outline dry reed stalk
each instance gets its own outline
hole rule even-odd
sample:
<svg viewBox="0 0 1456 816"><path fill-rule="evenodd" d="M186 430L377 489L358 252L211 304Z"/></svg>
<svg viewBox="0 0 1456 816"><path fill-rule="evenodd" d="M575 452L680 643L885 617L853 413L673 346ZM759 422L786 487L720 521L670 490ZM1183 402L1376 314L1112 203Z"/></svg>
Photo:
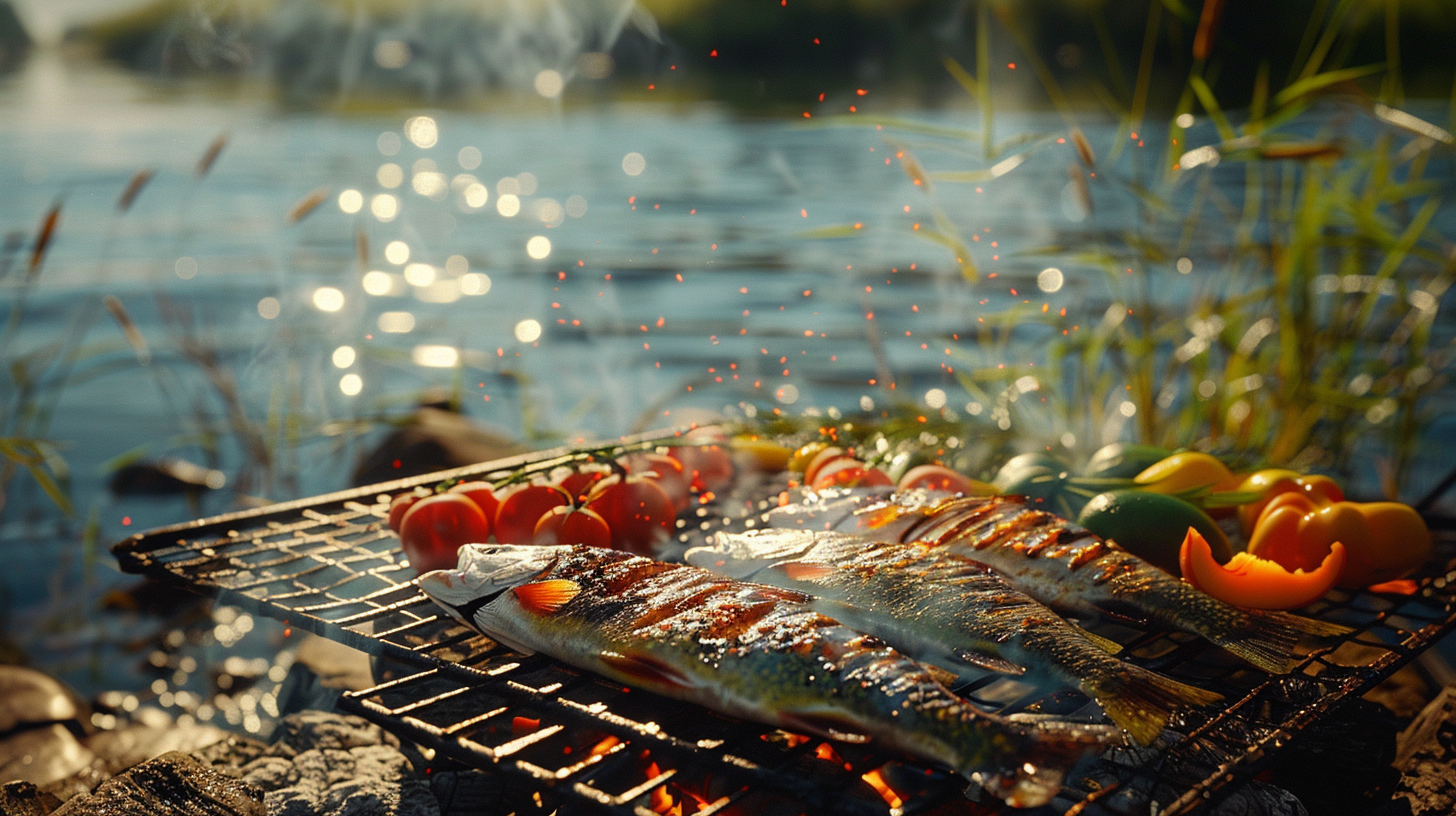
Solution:
<svg viewBox="0 0 1456 816"><path fill-rule="evenodd" d="M154 171L149 168L144 168L135 173L118 199L116 206L118 212L123 213L127 212L154 175Z"/></svg>

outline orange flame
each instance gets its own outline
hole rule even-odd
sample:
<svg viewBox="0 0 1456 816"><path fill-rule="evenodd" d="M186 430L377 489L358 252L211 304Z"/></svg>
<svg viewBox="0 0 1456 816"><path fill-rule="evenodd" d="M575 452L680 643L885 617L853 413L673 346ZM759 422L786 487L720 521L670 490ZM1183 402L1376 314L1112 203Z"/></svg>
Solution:
<svg viewBox="0 0 1456 816"><path fill-rule="evenodd" d="M875 789L891 808L898 808L902 806L903 800L886 782L877 768L863 775L862 779Z"/></svg>
<svg viewBox="0 0 1456 816"><path fill-rule="evenodd" d="M602 755L607 753L621 742L618 738L609 735L592 747L589 752L589 755Z"/></svg>

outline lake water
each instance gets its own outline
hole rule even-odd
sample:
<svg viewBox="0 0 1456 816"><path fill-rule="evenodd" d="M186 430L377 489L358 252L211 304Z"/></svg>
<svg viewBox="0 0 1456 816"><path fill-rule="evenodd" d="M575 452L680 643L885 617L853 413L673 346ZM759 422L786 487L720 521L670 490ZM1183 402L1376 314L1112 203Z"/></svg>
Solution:
<svg viewBox="0 0 1456 816"><path fill-rule="evenodd" d="M1047 133L1049 141L1021 167L976 184L936 185L933 200L971 241L981 281L967 284L948 250L916 233L935 222L931 198L908 178L896 154L908 143L932 170L986 169L975 147L846 121L754 119L706 102L585 102L562 108L538 97L504 96L480 111L428 110L341 114L282 111L254 91L163 84L41 52L18 74L0 80L0 231L31 235L52 203L62 202L59 231L24 307L11 352L34 350L66 337L79 341L80 357L66 386L39 403L54 410L38 434L56 441L69 467L77 519L59 522L27 478L17 478L0 523L11 621L43 622L123 582L104 553L89 567L84 522L93 518L101 547L130 532L226 509L227 490L194 507L179 499L111 499L104 489L110 463L130 455L175 455L208 463L200 440L222 428L214 464L232 476L246 463L205 369L183 353L185 336L235 379L246 419L279 457L271 476L246 485L250 494L279 500L342 488L357 455L382 434L376 419L401 416L425 387L459 388L469 416L513 436L546 442L607 437L712 411L842 409L943 397L952 410L977 411L949 368L1038 362L1046 336L1031 331L1003 350L979 349L961 340L978 318L1022 303L1099 318L1107 303L1101 275L1066 267L1064 286L1047 293L1036 287L1046 259L1017 252L1073 239L1085 225L1066 172L1076 156L1060 117L1027 113L1002 119L1004 134ZM1444 410L1412 480L1416 496L1449 468L1456 429ZM63 664L89 635L13 625L34 655ZM115 295L134 322L152 357L145 367L100 300ZM974 128L974 117L953 110L893 113L940 126ZM1 284L12 309L19 308L24 252ZM117 198L143 168L155 173L125 213ZM1103 153L1117 135L1111 123L1088 123L1088 138ZM227 141L206 175L197 174L199 160L221 134ZM1196 236L1189 253L1197 265L1222 236ZM1097 217L1121 218L1127 203L1108 198ZM320 204L294 223L288 216L317 191ZM1212 128L1201 122L1190 135L1212 142ZM884 390L884 366L894 373L896 391Z"/></svg>

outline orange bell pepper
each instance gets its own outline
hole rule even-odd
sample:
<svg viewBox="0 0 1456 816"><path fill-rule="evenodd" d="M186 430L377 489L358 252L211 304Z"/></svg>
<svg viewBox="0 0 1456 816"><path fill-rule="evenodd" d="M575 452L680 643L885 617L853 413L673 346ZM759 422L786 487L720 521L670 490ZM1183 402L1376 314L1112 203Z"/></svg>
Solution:
<svg viewBox="0 0 1456 816"><path fill-rule="evenodd" d="M1281 469L1265 469L1250 474L1236 487L1239 492L1258 493L1262 495L1259 499L1239 507L1238 514L1241 527L1246 536L1251 535L1258 519L1268 504L1279 496L1289 493L1302 493L1317 503L1327 503L1344 501L1344 494L1337 484L1327 477L1319 475L1304 475L1293 471Z"/></svg>
<svg viewBox="0 0 1456 816"><path fill-rule="evenodd" d="M1318 503L1303 492L1278 495L1268 503L1256 523L1247 549L1251 554L1274 561L1289 569L1309 569L1322 562L1335 541L1342 543L1348 554L1336 584L1343 587L1360 588L1400 578L1423 564L1430 555L1432 544L1430 533L1420 515L1407 505L1393 502L1360 503L1344 501Z"/></svg>
<svg viewBox="0 0 1456 816"><path fill-rule="evenodd" d="M1227 564L1221 565L1213 558L1211 548L1202 536L1190 528L1180 549L1180 564L1184 578L1196 588L1221 600L1240 606L1259 609L1282 610L1305 606L1324 596L1334 585L1346 561L1346 551L1341 543L1335 542L1322 562L1313 570L1288 570L1275 561L1264 559L1246 552L1237 553Z"/></svg>

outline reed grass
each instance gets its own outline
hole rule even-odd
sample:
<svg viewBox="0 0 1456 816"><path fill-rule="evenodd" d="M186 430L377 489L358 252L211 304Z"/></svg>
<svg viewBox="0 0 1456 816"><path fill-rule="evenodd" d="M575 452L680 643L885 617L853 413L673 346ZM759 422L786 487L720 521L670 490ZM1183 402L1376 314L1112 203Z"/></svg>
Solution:
<svg viewBox="0 0 1456 816"><path fill-rule="evenodd" d="M1095 308L1061 315L1019 307L985 317L979 335L961 347L956 375L972 398L994 408L975 423L979 433L1065 444L1079 454L1118 439L1219 451L1238 461L1350 472L1357 453L1373 451L1384 493L1399 495L1447 383L1453 345L1437 330L1441 301L1456 276L1456 246L1434 226L1451 181L1430 172L1431 161L1451 161L1451 132L1403 110L1397 14L1385 14L1387 56L1384 65L1341 64L1353 0L1317 4L1295 55L1295 69L1282 88L1270 88L1268 63L1261 65L1251 106L1237 113L1224 110L1217 97L1219 1L1204 2L1192 44L1190 73L1164 126L1146 128L1154 50L1189 47L1162 25L1172 6L1151 0L1141 52L1132 60L1101 37L1106 84L1092 80L1104 110L1118 120L1117 136L1098 160L1064 91L1031 46L1008 5L978 4L976 73L948 60L947 70L978 104L981 128L962 137L994 165L985 170L921 170L928 183L971 183L1011 171L1024 161L1051 161L1051 139L1023 140L1009 167L1006 144L996 143L987 55L992 36L1005 35L1021 48L1078 153L1068 172L1090 224L1077 241L1022 250L1020 262L1060 266L1079 293L1102 291ZM1035 326L1055 338L1038 368L986 365ZM924 237L949 246L975 286L974 263L955 240L956 217L932 199L937 227ZM1214 125L1215 140L1190 150L1186 116L1196 113ZM1214 167L1239 166L1245 181L1238 195L1213 182ZM1099 221L1096 205L1119 199L1132 206L1132 220ZM1127 150L1133 132L1151 142L1153 129L1165 136L1160 153ZM1367 78L1380 84L1373 97L1359 81ZM1037 399L1017 399L1033 386Z"/></svg>

